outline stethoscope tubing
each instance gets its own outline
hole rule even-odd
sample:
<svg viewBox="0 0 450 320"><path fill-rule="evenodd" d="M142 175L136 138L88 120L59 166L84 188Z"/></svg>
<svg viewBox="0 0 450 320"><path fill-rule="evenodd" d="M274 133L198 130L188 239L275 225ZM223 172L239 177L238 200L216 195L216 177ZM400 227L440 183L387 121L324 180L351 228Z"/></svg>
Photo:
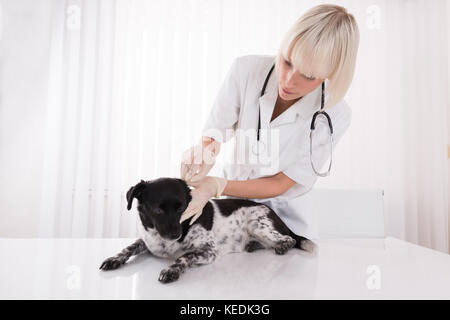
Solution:
<svg viewBox="0 0 450 320"><path fill-rule="evenodd" d="M310 132L310 162L313 170L317 176L324 177L329 175L331 171L332 162L333 140L333 127L331 119L327 112L323 111L325 98L324 96L325 86L325 81L323 81L321 87L321 106L319 111L315 112L313 116L311 121ZM315 122L318 115L323 115L326 117L328 124L330 136L330 161L329 166L327 171L323 173L318 172L314 166L312 159L312 150L313 132L315 129ZM275 66L274 63L267 75L262 88L260 95L261 98L264 95L267 84L273 70ZM259 105L258 120L257 139L257 143L259 143L261 124L260 107Z"/></svg>

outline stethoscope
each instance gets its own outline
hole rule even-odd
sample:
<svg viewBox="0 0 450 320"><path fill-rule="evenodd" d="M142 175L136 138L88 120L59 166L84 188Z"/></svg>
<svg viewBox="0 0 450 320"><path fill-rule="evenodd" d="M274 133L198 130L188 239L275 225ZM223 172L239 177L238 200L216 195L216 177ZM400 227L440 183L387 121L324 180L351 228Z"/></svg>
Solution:
<svg viewBox="0 0 450 320"><path fill-rule="evenodd" d="M328 114L323 110L324 106L324 99L325 81L323 81L321 91L321 107L319 111L315 112L312 118L310 129L310 162L313 170L317 176L324 177L329 175L331 170L332 161L333 139L333 129L331 120ZM330 163L327 172L323 173L319 173L315 168L312 159L312 136L315 129L315 123L316 117L321 114L327 117L330 135ZM260 107L259 105L258 123L257 138L257 142L256 144L257 148L257 152L254 152L254 148L252 151L256 154L259 154L260 145L265 146L259 139L260 132L261 126L260 111ZM274 64L267 75L261 92L260 97L264 95L267 84L271 74L276 64Z"/></svg>

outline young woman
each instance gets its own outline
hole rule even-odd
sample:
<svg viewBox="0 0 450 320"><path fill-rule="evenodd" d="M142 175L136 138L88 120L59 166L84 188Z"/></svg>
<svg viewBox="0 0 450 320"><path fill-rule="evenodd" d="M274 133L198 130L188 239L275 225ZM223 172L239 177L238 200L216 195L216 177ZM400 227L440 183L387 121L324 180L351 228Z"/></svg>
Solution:
<svg viewBox="0 0 450 320"><path fill-rule="evenodd" d="M320 114L316 118L310 155L310 127L314 113L320 110L322 104L332 123L334 147L350 125L351 110L343 98L352 82L359 43L359 31L355 18L342 7L334 5L319 5L311 9L298 19L284 37L276 56L254 55L241 56L235 59L220 90L203 131L201 143L186 150L181 166L181 178L195 188L191 191L193 199L181 218L181 222L193 216L191 224L201 215L203 207L210 198L222 196L246 198L268 204L274 210L291 230L310 239L318 237L316 217L311 214L302 199L303 195L312 189L317 179L318 171L330 156L330 128L326 115ZM220 149L220 144L229 140L232 136L236 136L235 162L224 167L224 178L207 176ZM262 149L266 157L265 166L249 161L255 154L259 156ZM249 131L260 140L251 144L246 144ZM271 151L267 159L269 147Z"/></svg>

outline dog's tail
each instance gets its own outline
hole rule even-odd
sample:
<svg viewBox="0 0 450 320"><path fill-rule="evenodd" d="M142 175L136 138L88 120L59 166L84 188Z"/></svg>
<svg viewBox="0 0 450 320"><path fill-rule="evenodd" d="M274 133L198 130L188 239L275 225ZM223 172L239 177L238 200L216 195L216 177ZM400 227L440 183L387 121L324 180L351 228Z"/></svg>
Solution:
<svg viewBox="0 0 450 320"><path fill-rule="evenodd" d="M290 234L289 235L296 240L296 243L294 247L311 253L315 253L317 249L317 245L312 241L304 237L298 235L294 233L290 230Z"/></svg>

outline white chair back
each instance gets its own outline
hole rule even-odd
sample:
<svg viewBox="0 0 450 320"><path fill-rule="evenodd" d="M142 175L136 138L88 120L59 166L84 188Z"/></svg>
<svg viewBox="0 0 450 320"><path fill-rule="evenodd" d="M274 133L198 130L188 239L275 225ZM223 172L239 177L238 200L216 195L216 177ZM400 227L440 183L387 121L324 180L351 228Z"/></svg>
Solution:
<svg viewBox="0 0 450 320"><path fill-rule="evenodd" d="M303 196L310 197L312 213L318 216L319 234L320 238L385 238L383 197L384 190L359 190L337 189L314 189Z"/></svg>

